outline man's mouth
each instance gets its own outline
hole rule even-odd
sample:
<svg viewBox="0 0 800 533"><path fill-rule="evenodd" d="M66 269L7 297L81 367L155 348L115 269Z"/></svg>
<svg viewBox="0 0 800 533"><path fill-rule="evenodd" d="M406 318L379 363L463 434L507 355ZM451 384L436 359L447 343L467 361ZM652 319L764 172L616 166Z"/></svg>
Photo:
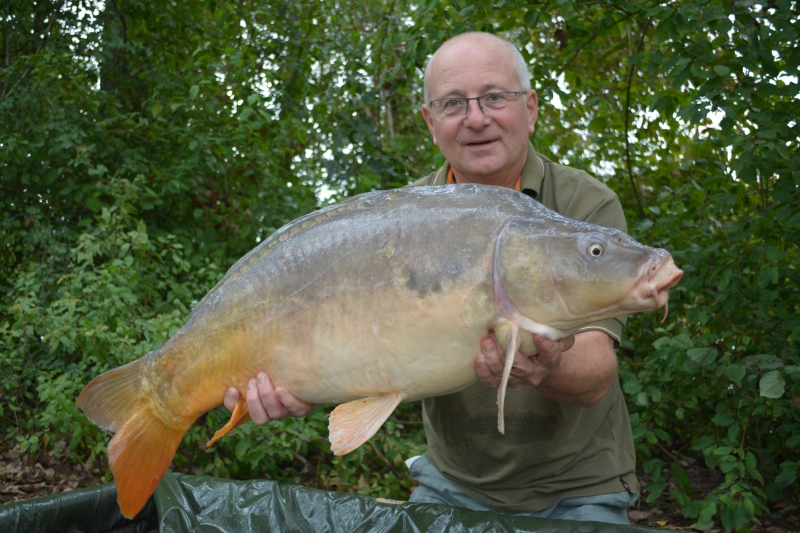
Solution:
<svg viewBox="0 0 800 533"><path fill-rule="evenodd" d="M478 140L480 141L475 141L467 143L466 144L467 146L478 147L483 147L488 146L494 142L496 141L492 140Z"/></svg>

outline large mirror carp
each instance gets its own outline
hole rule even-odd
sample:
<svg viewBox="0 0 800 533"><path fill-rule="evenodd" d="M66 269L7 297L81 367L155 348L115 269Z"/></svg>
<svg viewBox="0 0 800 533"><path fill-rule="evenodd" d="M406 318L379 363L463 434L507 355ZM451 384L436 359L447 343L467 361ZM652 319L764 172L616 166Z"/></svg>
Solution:
<svg viewBox="0 0 800 533"><path fill-rule="evenodd" d="M514 352L534 355L533 332L555 340L568 336L586 324L639 311L653 311L668 303L668 291L683 275L666 251L642 246L622 232L561 217L525 195L506 188L472 185L409 188L368 193L310 214L286 225L238 261L192 311L186 323L165 344L138 360L98 376L81 393L77 402L94 424L116 433L107 448L123 515L132 517L143 507L167 469L184 434L200 415L221 404L227 387L238 387L242 398L228 423L218 431L211 443L250 418L244 398L247 380L265 370L276 386L282 386L307 403L339 404L330 417L329 429L333 452L339 455L352 451L372 436L400 402L453 393L477 382L474 364L481 340L493 329L509 356L499 392L499 430L503 427L503 401Z"/></svg>

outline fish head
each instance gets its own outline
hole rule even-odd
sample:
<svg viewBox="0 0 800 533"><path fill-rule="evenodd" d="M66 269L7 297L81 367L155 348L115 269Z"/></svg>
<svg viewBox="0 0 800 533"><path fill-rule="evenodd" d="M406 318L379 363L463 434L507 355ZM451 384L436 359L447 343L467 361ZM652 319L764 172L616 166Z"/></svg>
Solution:
<svg viewBox="0 0 800 533"><path fill-rule="evenodd" d="M558 217L554 219L515 219L508 222L500 233L495 250L494 281L495 298L502 310L525 330L560 337L575 331L586 324L635 312L655 310L667 304L670 288L677 284L683 273L676 265L667 251L642 245L621 231Z"/></svg>

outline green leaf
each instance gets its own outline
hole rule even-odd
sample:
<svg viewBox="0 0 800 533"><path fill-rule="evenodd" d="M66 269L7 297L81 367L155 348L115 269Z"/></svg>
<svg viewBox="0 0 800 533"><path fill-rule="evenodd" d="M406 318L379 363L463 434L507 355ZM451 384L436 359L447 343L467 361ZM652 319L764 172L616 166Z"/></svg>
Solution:
<svg viewBox="0 0 800 533"><path fill-rule="evenodd" d="M475 5L471 5L466 7L459 12L459 15L465 18L467 18L473 16L475 12Z"/></svg>
<svg viewBox="0 0 800 533"><path fill-rule="evenodd" d="M728 446L722 446L718 447L713 450L713 454L717 456L723 456L730 455L733 450L733 448Z"/></svg>
<svg viewBox="0 0 800 533"><path fill-rule="evenodd" d="M683 466L676 462L671 465L671 473L673 478L678 485L687 495L691 495L693 489L689 480L688 475L686 471Z"/></svg>
<svg viewBox="0 0 800 533"><path fill-rule="evenodd" d="M679 508L684 509L691 507L692 499L688 495L683 492L676 490L670 491L670 495L678 506Z"/></svg>
<svg viewBox="0 0 800 533"><path fill-rule="evenodd" d="M735 422L734 418L727 414L716 414L711 420L714 424L725 427L729 426Z"/></svg>
<svg viewBox="0 0 800 533"><path fill-rule="evenodd" d="M526 12L523 20L526 27L530 29L534 29L538 22L540 14L539 10L532 8Z"/></svg>
<svg viewBox="0 0 800 533"><path fill-rule="evenodd" d="M792 462L786 461L781 464L782 471L776 476L774 482L783 485L788 485L794 483L797 477L798 466L798 462Z"/></svg>
<svg viewBox="0 0 800 533"><path fill-rule="evenodd" d="M735 503L728 498L721 498L723 504L720 510L720 517L723 527L726 532L734 529L734 524L735 520L734 517Z"/></svg>
<svg viewBox="0 0 800 533"><path fill-rule="evenodd" d="M728 428L728 433L727 435L729 442L734 442L738 438L741 428L738 423L732 423Z"/></svg>
<svg viewBox="0 0 800 533"><path fill-rule="evenodd" d="M720 77L725 76L726 76L730 73L730 69L728 67L721 65L715 65L713 68L714 72L720 76Z"/></svg>
<svg viewBox="0 0 800 533"><path fill-rule="evenodd" d="M151 113L154 118L158 117L160 114L162 110L162 105L160 102L156 101L151 107Z"/></svg>
<svg viewBox="0 0 800 533"><path fill-rule="evenodd" d="M785 382L780 370L773 370L762 375L759 381L759 392L760 396L768 398L779 398L784 394L785 388Z"/></svg>
<svg viewBox="0 0 800 533"><path fill-rule="evenodd" d="M755 509L752 501L740 501L736 503L736 507L734 513L734 528L738 531L743 530L751 521L755 513Z"/></svg>
<svg viewBox="0 0 800 533"><path fill-rule="evenodd" d="M727 287L730 281L731 276L731 272L728 270L724 271L719 277L717 284L717 290L724 291Z"/></svg>
<svg viewBox="0 0 800 533"><path fill-rule="evenodd" d="M746 370L744 366L737 364L733 364L725 369L725 374L731 381L738 382L742 380L746 374Z"/></svg>
<svg viewBox="0 0 800 533"><path fill-rule="evenodd" d="M235 451L236 458L240 461L244 460L245 455L250 447L250 441L246 439L242 439L238 441L236 446Z"/></svg>
<svg viewBox="0 0 800 533"><path fill-rule="evenodd" d="M199 92L199 85L194 85L190 87L189 96L190 100L194 100L197 96Z"/></svg>
<svg viewBox="0 0 800 533"><path fill-rule="evenodd" d="M703 348L694 348L687 350L687 355L690 360L701 365L709 365L715 361L717 354L717 350L709 347Z"/></svg>
<svg viewBox="0 0 800 533"><path fill-rule="evenodd" d="M642 392L637 393L636 398L636 403L644 406L648 405L648 398L646 393L642 391Z"/></svg>
<svg viewBox="0 0 800 533"><path fill-rule="evenodd" d="M713 519L717 512L717 507L716 502L707 502L701 509L696 523L691 526L702 531L710 531L713 527L714 524Z"/></svg>

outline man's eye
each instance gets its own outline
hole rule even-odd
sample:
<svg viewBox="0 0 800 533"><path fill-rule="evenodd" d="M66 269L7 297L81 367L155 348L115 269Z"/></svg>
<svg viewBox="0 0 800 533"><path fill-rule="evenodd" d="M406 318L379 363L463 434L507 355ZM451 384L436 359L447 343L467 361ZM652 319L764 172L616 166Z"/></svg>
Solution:
<svg viewBox="0 0 800 533"><path fill-rule="evenodd" d="M499 93L491 93L487 95L487 100L490 101L495 102L500 101L503 97L503 95Z"/></svg>
<svg viewBox="0 0 800 533"><path fill-rule="evenodd" d="M457 99L453 99L445 101L445 106L448 107L456 107L460 106L461 100Z"/></svg>

